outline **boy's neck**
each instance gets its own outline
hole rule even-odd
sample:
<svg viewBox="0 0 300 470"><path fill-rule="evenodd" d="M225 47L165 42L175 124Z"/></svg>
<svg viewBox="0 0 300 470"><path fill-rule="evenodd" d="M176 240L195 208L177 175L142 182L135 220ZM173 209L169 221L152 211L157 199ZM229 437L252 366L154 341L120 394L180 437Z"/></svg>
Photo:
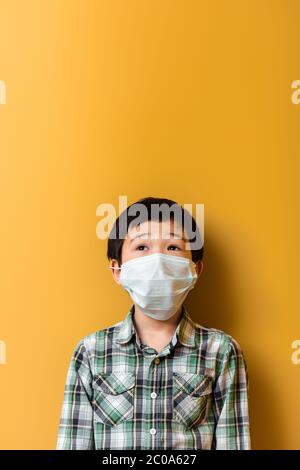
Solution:
<svg viewBox="0 0 300 470"><path fill-rule="evenodd" d="M174 334L180 320L182 311L182 304L176 313L173 316L166 320L157 320L146 315L142 311L135 303L134 305L134 311L133 318L134 326L140 335L140 332L151 334L156 334L167 335Z"/></svg>

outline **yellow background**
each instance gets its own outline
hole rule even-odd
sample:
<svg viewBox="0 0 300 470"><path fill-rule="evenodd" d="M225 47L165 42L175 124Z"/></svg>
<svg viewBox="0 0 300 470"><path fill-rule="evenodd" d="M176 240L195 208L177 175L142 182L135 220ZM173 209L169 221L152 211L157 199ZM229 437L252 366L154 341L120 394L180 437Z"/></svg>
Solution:
<svg viewBox="0 0 300 470"><path fill-rule="evenodd" d="M129 295L114 283L106 259L106 242L96 238L96 207L103 202L118 205L119 195L128 195L128 205L145 196L167 197L182 203L205 203L205 264L201 280L186 302L192 316L200 324L222 329L235 337L243 349L249 366L252 443L254 449L300 449L299 420L300 365L291 363L292 342L300 338L299 299L299 132L300 106L291 103L291 83L300 78L299 49L300 3L296 0L159 1L41 0L0 0L0 79L6 81L7 103L0 106L1 319L0 338L7 346L7 364L0 366L0 448L34 449L55 448L67 369L73 348L83 336L122 320L130 305Z"/></svg>

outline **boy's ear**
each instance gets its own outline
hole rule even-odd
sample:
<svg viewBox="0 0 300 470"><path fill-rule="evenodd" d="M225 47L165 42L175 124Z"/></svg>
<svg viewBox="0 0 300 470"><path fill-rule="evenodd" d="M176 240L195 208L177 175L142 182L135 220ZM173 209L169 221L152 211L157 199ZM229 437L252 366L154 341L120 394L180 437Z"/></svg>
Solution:
<svg viewBox="0 0 300 470"><path fill-rule="evenodd" d="M112 273L112 275L116 283L120 284L120 283L119 279L121 270L119 269L114 269L116 268L120 268L119 264L118 264L117 260L113 259L112 259L109 264L109 267Z"/></svg>
<svg viewBox="0 0 300 470"><path fill-rule="evenodd" d="M196 263L196 271L198 275L199 278L203 270L203 265L204 265L202 260L198 260Z"/></svg>

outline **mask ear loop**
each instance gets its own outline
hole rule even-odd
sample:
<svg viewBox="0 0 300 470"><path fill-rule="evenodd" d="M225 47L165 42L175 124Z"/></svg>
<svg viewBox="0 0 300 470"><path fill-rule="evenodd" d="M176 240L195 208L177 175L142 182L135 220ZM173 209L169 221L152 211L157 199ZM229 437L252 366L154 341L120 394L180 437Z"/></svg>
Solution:
<svg viewBox="0 0 300 470"><path fill-rule="evenodd" d="M110 266L107 268L120 270L122 269L118 267L113 267Z"/></svg>

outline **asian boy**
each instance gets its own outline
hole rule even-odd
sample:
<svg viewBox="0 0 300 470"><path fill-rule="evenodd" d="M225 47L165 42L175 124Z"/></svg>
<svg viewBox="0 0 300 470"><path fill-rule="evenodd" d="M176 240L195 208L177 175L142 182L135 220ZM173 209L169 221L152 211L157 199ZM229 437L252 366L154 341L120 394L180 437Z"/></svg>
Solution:
<svg viewBox="0 0 300 470"><path fill-rule="evenodd" d="M205 327L193 321L184 304L184 300L199 278L203 269L203 245L198 249L191 250L192 233L200 236L199 229L193 217L177 203L169 199L148 197L140 200L126 209L116 221L109 237L107 254L114 281L128 292L132 300L132 304L123 321L85 336L74 349L67 375L57 443L57 449L124 449L128 450L153 449L251 449L248 402L248 375L246 362L239 344L232 336L218 329ZM155 205L169 210L169 217L165 218L151 210ZM132 209L142 206L146 209L138 220ZM182 217L173 217L170 209L176 208Z"/></svg>

